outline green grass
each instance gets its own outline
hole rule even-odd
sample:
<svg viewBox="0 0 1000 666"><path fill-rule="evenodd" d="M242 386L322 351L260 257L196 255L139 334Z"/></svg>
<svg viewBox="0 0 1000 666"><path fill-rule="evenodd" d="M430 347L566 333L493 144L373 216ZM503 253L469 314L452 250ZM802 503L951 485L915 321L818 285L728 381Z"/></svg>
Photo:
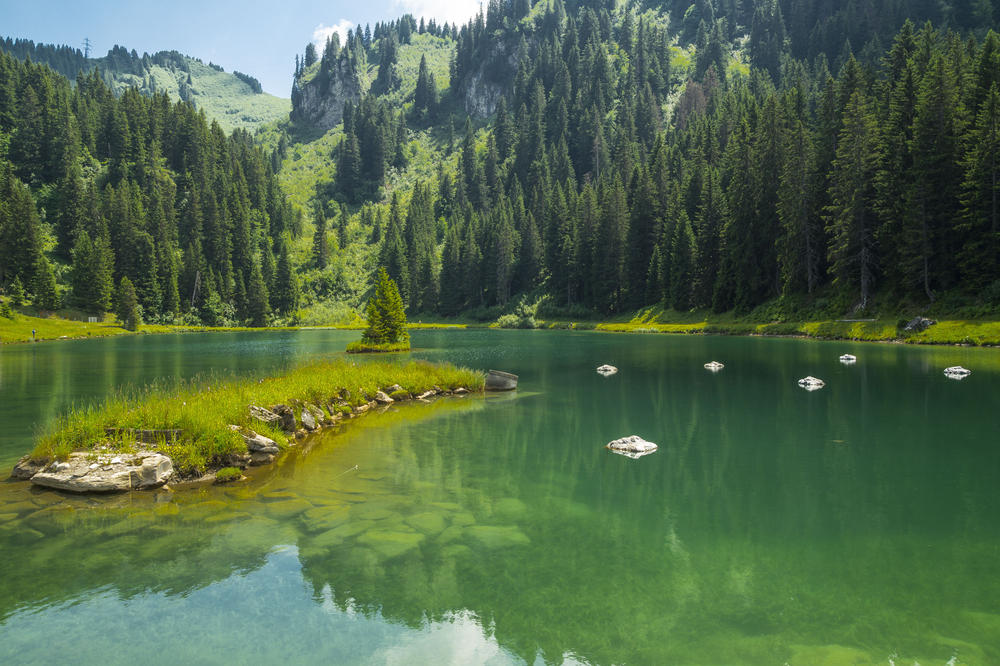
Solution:
<svg viewBox="0 0 1000 666"><path fill-rule="evenodd" d="M282 432L253 419L248 412L248 405L268 406L304 402L330 407L347 391L354 402L369 401L380 388L399 383L407 392L418 394L437 386L448 390L461 386L477 392L484 387L483 373L446 364L432 364L424 362L397 363L386 361L358 363L338 360L304 365L283 374L264 377L211 378L185 383L170 388L156 387L114 395L100 404L75 410L57 421L38 441L31 455L35 458L65 458L70 452L95 450L99 447L125 452L134 450L136 443L126 432L133 430L181 430L180 438L171 443L162 443L156 448L170 457L182 472L220 467L229 455L246 453L246 446L240 435L227 427L231 424L252 429L284 445L286 438ZM123 434L106 435L105 428L121 429Z"/></svg>
<svg viewBox="0 0 1000 666"><path fill-rule="evenodd" d="M216 472L216 483L222 484L236 481L242 478L242 470L236 467L224 467Z"/></svg>
<svg viewBox="0 0 1000 666"><path fill-rule="evenodd" d="M347 353L379 353L400 352L409 351L411 347L409 340L396 343L370 343L362 341L357 341L349 343L346 349Z"/></svg>
<svg viewBox="0 0 1000 666"><path fill-rule="evenodd" d="M189 325L164 325L142 324L137 332L129 331L108 318L96 323L87 323L53 315L40 317L17 313L11 319L0 317L0 344L31 342L33 329L36 341L44 341L64 339L82 339L94 337L107 337L123 335L192 332L243 332L248 331L299 330L295 327L266 328L193 326Z"/></svg>

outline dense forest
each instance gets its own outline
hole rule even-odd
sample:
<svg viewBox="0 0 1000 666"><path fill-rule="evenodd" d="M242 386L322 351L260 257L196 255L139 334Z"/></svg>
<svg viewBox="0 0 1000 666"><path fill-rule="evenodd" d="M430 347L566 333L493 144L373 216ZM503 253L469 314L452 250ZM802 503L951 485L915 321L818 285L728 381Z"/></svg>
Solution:
<svg viewBox="0 0 1000 666"><path fill-rule="evenodd" d="M665 13L609 2L493 2L467 25L444 32L456 38L448 97L437 101L419 80L404 113L384 106L385 91L401 84L391 76L397 45L428 29L407 18L326 46L321 70L370 58L379 62L378 78L357 105L347 99L333 197L348 204L379 198L386 169L402 167L404 125L465 119L451 159L442 161L436 178L391 195L386 215L366 213L379 261L398 284L411 312L455 314L508 303L517 294L548 294L558 305L605 315L660 303L681 311L697 308L746 313L765 303L819 301L839 312L866 312L877 294L884 303L929 303L946 293L963 302L1000 302L1000 157L1000 39L991 30L993 6L911 2L853 3L841 8L814 2L694 3L683 11L664 2ZM687 34L694 44L691 62L679 64L677 43ZM474 113L495 90L496 102L479 130ZM933 19L942 27L908 20L908 16ZM321 59L307 48L306 67ZM454 113L462 101L473 118ZM865 47L856 56L851 39Z"/></svg>
<svg viewBox="0 0 1000 666"><path fill-rule="evenodd" d="M1000 38L991 30L1000 8L987 0L863 0L837 4L815 0L697 0L694 4L600 0L494 0L462 27L404 17L309 45L294 64L291 119L255 136L239 130L228 136L190 105L138 87L116 95L97 69L68 80L46 67L0 55L0 258L0 287L49 309L61 305L94 312L111 309L113 292L127 277L147 320L261 324L296 320L300 281L308 303L340 299L358 310L366 298L345 286L345 265L368 280L381 265L395 281L410 313L493 317L543 300L551 312L580 317L626 313L648 306L780 317L795 309L828 315L893 313L943 302L989 313L1000 305ZM278 185L284 170L314 143L332 146L304 197ZM52 62L78 67L78 51L31 45ZM141 66L142 58L122 50L117 56Z"/></svg>
<svg viewBox="0 0 1000 666"><path fill-rule="evenodd" d="M144 321L263 325L296 309L297 288L286 241L299 221L273 176L270 156L262 152L246 132L236 130L230 137L187 102L173 102L164 94L141 95L134 88L116 97L97 71L79 75L74 85L47 67L0 54L0 283L14 302L32 301L39 309L52 310L63 306L94 314L112 310L115 293L135 293Z"/></svg>

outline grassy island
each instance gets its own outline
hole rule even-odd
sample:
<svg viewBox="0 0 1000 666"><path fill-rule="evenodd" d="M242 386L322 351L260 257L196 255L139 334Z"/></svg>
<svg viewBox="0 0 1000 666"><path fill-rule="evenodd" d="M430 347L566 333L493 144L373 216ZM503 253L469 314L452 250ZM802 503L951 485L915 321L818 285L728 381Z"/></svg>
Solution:
<svg viewBox="0 0 1000 666"><path fill-rule="evenodd" d="M358 363L340 360L303 365L281 375L222 380L204 379L170 389L156 388L114 396L99 404L74 411L60 419L38 442L31 459L64 459L74 452L133 452L141 447L152 447L171 458L176 469L188 477L230 466L248 456L248 446L242 434L229 426L238 426L244 434L250 430L273 440L282 448L294 441L294 432L315 421L315 427L365 412L390 394L389 402L432 394L483 390L484 377L481 373L447 364L374 362ZM268 409L278 404L291 410L294 427L278 422L269 423L252 415L250 406ZM156 442L140 443L138 433L163 433Z"/></svg>

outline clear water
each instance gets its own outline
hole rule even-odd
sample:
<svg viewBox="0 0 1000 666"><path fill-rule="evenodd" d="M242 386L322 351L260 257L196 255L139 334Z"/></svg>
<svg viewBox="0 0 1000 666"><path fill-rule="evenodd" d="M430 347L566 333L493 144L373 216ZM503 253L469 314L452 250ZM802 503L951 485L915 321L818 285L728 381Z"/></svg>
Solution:
<svg viewBox="0 0 1000 666"><path fill-rule="evenodd" d="M745 338L617 335L579 332L422 331L414 334L415 356L512 371L522 377L517 395L440 400L432 405L406 405L319 436L275 467L238 486L93 499L36 491L22 483L0 483L0 663L371 663L890 664L1000 664L1000 411L1000 351ZM56 414L122 386L213 371L260 372L342 349L357 333L306 331L295 333L161 336L10 347L0 350L0 460L6 467L31 447L32 431ZM603 449L608 440L635 433L661 445L657 453L635 461ZM942 369L959 363L974 370L963 382L945 379ZM810 394L795 384L804 375L822 377L828 386ZM593 372L603 362L621 369L608 379ZM714 358L727 366L716 375L701 366ZM850 368L837 361L847 351L860 359Z"/></svg>

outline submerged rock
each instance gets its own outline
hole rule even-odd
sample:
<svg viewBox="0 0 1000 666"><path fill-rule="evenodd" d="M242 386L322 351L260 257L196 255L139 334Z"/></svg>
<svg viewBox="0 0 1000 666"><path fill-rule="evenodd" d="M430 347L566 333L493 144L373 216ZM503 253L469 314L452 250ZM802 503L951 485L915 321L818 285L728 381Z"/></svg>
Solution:
<svg viewBox="0 0 1000 666"><path fill-rule="evenodd" d="M72 453L66 461L52 463L31 477L32 484L78 493L126 491L136 489L149 489L164 485L174 473L171 458L155 452L141 451L133 454L97 455L90 453Z"/></svg>
<svg viewBox="0 0 1000 666"><path fill-rule="evenodd" d="M633 435L614 440L606 445L606 448L618 454L635 459L652 453L656 451L658 447L655 443L649 442L636 435Z"/></svg>
<svg viewBox="0 0 1000 666"><path fill-rule="evenodd" d="M810 376L806 377L798 380L798 385L803 388L809 391L814 391L822 388L826 385L823 380Z"/></svg>
<svg viewBox="0 0 1000 666"><path fill-rule="evenodd" d="M963 379L971 374L971 371L961 366L953 366L943 370L946 377L959 380Z"/></svg>
<svg viewBox="0 0 1000 666"><path fill-rule="evenodd" d="M618 368L609 364L605 364L600 366L596 369L597 373L598 373L605 377L610 376L618 372Z"/></svg>
<svg viewBox="0 0 1000 666"><path fill-rule="evenodd" d="M530 539L522 531L515 526L485 526L479 525L466 528L465 533L470 540L480 546L490 550L507 547L530 544Z"/></svg>

